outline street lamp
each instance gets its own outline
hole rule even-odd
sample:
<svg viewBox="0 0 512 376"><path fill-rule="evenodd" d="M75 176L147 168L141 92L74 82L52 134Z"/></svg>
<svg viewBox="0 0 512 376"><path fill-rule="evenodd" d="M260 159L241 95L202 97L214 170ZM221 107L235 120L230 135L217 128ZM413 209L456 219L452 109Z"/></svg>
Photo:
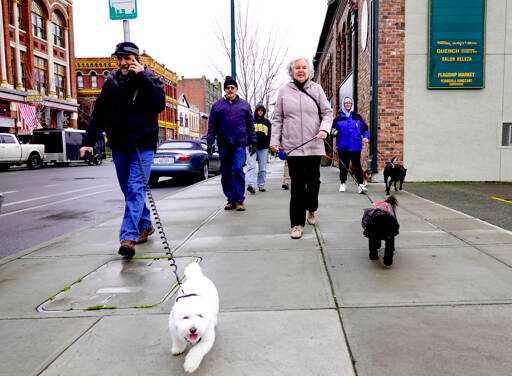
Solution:
<svg viewBox="0 0 512 376"><path fill-rule="evenodd" d="M236 59L235 54L236 56L235 43L235 14L234 9L235 7L234 0L231 0L231 75L236 82Z"/></svg>

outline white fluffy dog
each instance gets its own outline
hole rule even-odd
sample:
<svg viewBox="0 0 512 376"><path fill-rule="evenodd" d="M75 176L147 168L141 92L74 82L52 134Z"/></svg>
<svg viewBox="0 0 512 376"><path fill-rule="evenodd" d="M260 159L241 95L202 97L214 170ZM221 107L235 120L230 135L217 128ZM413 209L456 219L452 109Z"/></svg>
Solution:
<svg viewBox="0 0 512 376"><path fill-rule="evenodd" d="M192 346L185 359L184 370L188 373L194 372L199 366L204 356L209 352L213 345L215 338L215 329L219 307L219 299L217 290L212 281L203 275L201 268L198 263L194 262L187 266L184 272L187 280L182 284L182 288L179 292L169 317L169 327L172 338L172 354L177 355L182 354L185 350L189 342Z"/></svg>

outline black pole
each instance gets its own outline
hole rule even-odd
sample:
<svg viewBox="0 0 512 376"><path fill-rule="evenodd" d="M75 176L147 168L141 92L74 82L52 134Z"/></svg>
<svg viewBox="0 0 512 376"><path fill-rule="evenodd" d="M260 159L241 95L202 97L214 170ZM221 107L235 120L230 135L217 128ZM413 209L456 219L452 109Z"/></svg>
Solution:
<svg viewBox="0 0 512 376"><path fill-rule="evenodd" d="M235 81L236 79L236 60L235 39L235 5L234 0L231 0L231 76L232 76Z"/></svg>
<svg viewBox="0 0 512 376"><path fill-rule="evenodd" d="M371 56L372 62L371 80L372 90L372 104L370 110L370 120L371 124L370 141L370 168L373 173L377 173L377 154L378 150L377 143L378 139L377 135L378 127L378 0L373 0L372 5L372 52Z"/></svg>

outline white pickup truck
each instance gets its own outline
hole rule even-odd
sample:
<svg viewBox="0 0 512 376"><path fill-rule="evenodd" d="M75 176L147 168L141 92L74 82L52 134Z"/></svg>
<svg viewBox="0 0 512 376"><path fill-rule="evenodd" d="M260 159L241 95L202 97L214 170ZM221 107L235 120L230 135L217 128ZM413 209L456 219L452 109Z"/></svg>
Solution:
<svg viewBox="0 0 512 376"><path fill-rule="evenodd" d="M42 167L45 156L45 146L41 144L21 144L15 135L7 133L0 133L0 170L7 170L12 165L20 165L24 163L31 169L37 169Z"/></svg>

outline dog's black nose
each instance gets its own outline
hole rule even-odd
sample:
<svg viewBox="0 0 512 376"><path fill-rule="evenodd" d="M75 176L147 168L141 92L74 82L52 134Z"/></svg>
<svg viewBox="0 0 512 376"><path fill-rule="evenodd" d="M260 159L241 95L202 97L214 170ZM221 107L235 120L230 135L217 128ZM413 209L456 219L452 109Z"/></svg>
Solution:
<svg viewBox="0 0 512 376"><path fill-rule="evenodd" d="M190 328L189 330L191 334L195 334L197 330L195 327Z"/></svg>

